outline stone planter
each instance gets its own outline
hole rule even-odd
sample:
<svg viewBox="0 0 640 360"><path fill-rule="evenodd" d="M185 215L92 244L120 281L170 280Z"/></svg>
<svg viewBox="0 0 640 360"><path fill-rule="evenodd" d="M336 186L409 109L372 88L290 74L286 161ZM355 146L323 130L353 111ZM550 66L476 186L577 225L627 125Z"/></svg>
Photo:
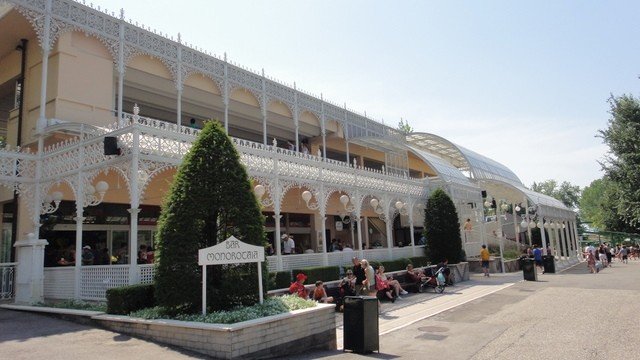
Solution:
<svg viewBox="0 0 640 360"><path fill-rule="evenodd" d="M469 280L469 263L467 262L460 262L462 263L454 264L448 264L448 268L450 269L451 273L454 277L454 283L456 283Z"/></svg>
<svg viewBox="0 0 640 360"><path fill-rule="evenodd" d="M312 349L337 349L334 305L318 304L316 307L234 324L211 324L170 320L146 320L114 315L99 315L91 318L104 328L148 340L179 347L221 359L252 359L284 356L306 352Z"/></svg>

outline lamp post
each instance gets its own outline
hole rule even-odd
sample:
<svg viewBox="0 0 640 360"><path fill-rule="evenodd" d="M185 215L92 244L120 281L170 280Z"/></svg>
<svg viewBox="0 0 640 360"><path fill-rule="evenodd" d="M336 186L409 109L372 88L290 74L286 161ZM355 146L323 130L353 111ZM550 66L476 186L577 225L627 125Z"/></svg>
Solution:
<svg viewBox="0 0 640 360"><path fill-rule="evenodd" d="M50 214L54 212L58 209L60 204L63 197L63 193L56 191L46 196L42 204L41 210L41 214Z"/></svg>

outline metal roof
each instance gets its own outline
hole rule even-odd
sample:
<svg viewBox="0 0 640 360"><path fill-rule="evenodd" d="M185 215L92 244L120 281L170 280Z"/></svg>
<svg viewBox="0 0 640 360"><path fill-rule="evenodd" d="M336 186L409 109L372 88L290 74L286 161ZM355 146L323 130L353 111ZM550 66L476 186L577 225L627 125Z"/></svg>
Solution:
<svg viewBox="0 0 640 360"><path fill-rule="evenodd" d="M407 140L412 146L436 155L448 161L457 168L464 171L469 171L475 180L498 180L519 186L523 186L521 180L510 169L496 161L478 153L458 145L434 134L424 133L413 133L406 136Z"/></svg>

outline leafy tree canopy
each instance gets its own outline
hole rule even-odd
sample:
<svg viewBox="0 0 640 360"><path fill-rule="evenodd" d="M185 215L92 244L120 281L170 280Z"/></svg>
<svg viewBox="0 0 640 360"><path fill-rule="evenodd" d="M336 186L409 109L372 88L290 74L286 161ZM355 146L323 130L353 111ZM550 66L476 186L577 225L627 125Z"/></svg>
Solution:
<svg viewBox="0 0 640 360"><path fill-rule="evenodd" d="M617 215L609 220L617 218L627 226L636 229L640 227L640 178L640 101L632 95L624 95L609 98L611 116L608 122L608 128L599 131L599 135L609 148L609 153L601 164L607 178L613 183L612 191L608 192L610 204L615 206L611 209Z"/></svg>
<svg viewBox="0 0 640 360"><path fill-rule="evenodd" d="M405 133L412 133L414 130L412 126L410 125L408 121L404 121L402 118L398 124L398 130L399 130Z"/></svg>
<svg viewBox="0 0 640 360"><path fill-rule="evenodd" d="M552 197L563 202L564 205L572 209L577 208L580 200L581 191L579 186L570 183L564 180L560 185L556 180L550 179L539 183L534 182L531 187L532 190Z"/></svg>

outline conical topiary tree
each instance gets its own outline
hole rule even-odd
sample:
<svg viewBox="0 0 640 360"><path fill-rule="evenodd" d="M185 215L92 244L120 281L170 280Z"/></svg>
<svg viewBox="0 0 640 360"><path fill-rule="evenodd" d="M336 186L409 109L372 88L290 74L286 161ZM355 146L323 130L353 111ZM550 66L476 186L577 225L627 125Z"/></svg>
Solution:
<svg viewBox="0 0 640 360"><path fill-rule="evenodd" d="M265 241L262 214L251 188L247 173L232 142L218 122L210 120L204 127L177 172L172 185L163 205L156 241L156 256L155 293L158 304L171 313L195 311L201 307L201 268L198 264L198 250L218 244L232 235L247 243L263 246ZM249 305L258 302L257 266L254 262L250 264L209 266L207 271L208 307L214 310L225 309L238 305Z"/></svg>
<svg viewBox="0 0 640 360"><path fill-rule="evenodd" d="M424 235L427 241L425 249L425 253L431 263L437 263L446 259L451 263L457 263L464 260L460 230L460 225L457 212L453 202L443 189L436 189L428 199L425 210L425 222Z"/></svg>

